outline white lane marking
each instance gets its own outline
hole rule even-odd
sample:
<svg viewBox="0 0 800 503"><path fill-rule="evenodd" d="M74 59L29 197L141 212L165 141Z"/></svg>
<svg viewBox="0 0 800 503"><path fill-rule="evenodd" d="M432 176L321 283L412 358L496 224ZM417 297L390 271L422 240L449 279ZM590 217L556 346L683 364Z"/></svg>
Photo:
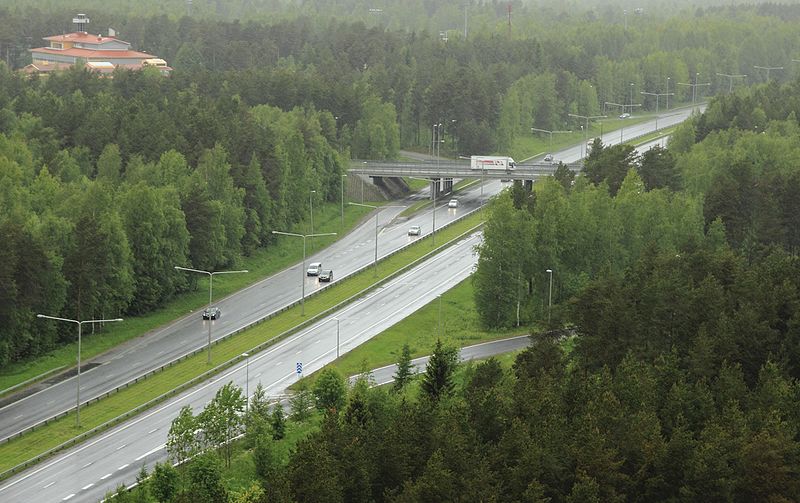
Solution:
<svg viewBox="0 0 800 503"><path fill-rule="evenodd" d="M123 444L116 448L118 449L115 450L120 450L127 446L127 444Z"/></svg>
<svg viewBox="0 0 800 503"><path fill-rule="evenodd" d="M165 447L165 444L161 444L140 456L135 459L135 461L139 461L148 456L160 450Z"/></svg>
<svg viewBox="0 0 800 503"><path fill-rule="evenodd" d="M299 350L295 353L298 354L299 354L303 351L301 350Z"/></svg>
<svg viewBox="0 0 800 503"><path fill-rule="evenodd" d="M275 365L277 366L280 366L283 362L279 362Z"/></svg>
<svg viewBox="0 0 800 503"><path fill-rule="evenodd" d="M263 373L259 373L254 377L256 378L260 377L262 374Z"/></svg>
<svg viewBox="0 0 800 503"><path fill-rule="evenodd" d="M321 342L321 340L318 340L314 343L317 344Z"/></svg>
<svg viewBox="0 0 800 503"><path fill-rule="evenodd" d="M0 493L55 465L64 461L76 454L107 440L113 436L127 430L172 406L172 404L166 404L135 419L119 428L84 444L84 445L60 458L56 459L37 468L4 486L0 487ZM253 362L266 358L294 343L298 343L314 329L313 327L282 342L254 358ZM239 369L234 369L217 377L206 385L189 392L180 399L186 400L212 386L231 378ZM365 296L345 310L344 314L354 310L368 301L377 293ZM295 373L291 372L273 383L268 388L276 387L288 379L297 377ZM445 259L451 254L456 252L458 248L451 248L439 254L438 258ZM389 287L407 283L407 275L402 276L394 283L387 285ZM312 363L324 357L322 355L312 361ZM119 468L119 470L126 468L127 464Z"/></svg>
<svg viewBox="0 0 800 503"><path fill-rule="evenodd" d="M100 478L100 480L105 480L111 476L112 474L113 473L109 473Z"/></svg>
<svg viewBox="0 0 800 503"><path fill-rule="evenodd" d="M90 462L88 463L84 465L83 465L81 469L91 466L93 463L94 462Z"/></svg>
<svg viewBox="0 0 800 503"><path fill-rule="evenodd" d="M94 483L91 483L87 485L82 488L82 490L86 490L92 487L93 485L94 487Z"/></svg>
<svg viewBox="0 0 800 503"><path fill-rule="evenodd" d="M13 419L15 420L25 417L22 414L17 416Z"/></svg>
<svg viewBox="0 0 800 503"><path fill-rule="evenodd" d="M72 493L62 499L62 501L66 501L70 499L76 495L73 493Z"/></svg>
<svg viewBox="0 0 800 503"><path fill-rule="evenodd" d="M156 428L151 430L147 433L150 434L151 434L159 430L159 428Z"/></svg>
<svg viewBox="0 0 800 503"><path fill-rule="evenodd" d="M47 402L46 405L52 405L50 404L54 403L55 400L51 400Z"/></svg>
<svg viewBox="0 0 800 503"><path fill-rule="evenodd" d="M129 464L124 464L126 465L121 466L116 470L120 471L123 470L129 466Z"/></svg>
<svg viewBox="0 0 800 503"><path fill-rule="evenodd" d="M56 482L54 481L53 481L48 484L42 487L45 489L51 486Z"/></svg>

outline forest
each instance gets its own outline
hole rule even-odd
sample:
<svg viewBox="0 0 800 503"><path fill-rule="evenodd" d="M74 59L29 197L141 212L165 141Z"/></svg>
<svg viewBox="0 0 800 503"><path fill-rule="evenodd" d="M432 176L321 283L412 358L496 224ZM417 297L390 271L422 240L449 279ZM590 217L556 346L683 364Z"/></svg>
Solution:
<svg viewBox="0 0 800 503"><path fill-rule="evenodd" d="M175 71L167 79L150 72L118 72L109 80L78 67L46 78L25 76L15 71L29 61L28 48L42 45L44 36L71 30L72 11L22 4L1 7L0 74L0 225L4 232L0 295L0 364L34 358L76 337L70 329L33 323L35 312L47 312L73 318L130 316L149 312L193 285L170 268L177 263L204 269L231 267L241 257L271 244L270 230L300 222L307 212L298 187L315 189L320 202L338 200L337 186L350 158L393 159L401 147L426 151L431 140L429 123L442 123L443 155L507 152L534 127L552 129L577 128L567 114L599 114L611 103L656 108L640 91L672 92L674 104L690 101L695 93L726 93L732 84L714 72L750 72L752 82L766 79L751 66L787 62L786 71L771 73L775 82L790 82L790 59L799 52L795 7L767 5L700 10L678 16L637 14L620 23L582 11L546 24L520 7L514 31L503 29L504 9L481 5L468 38L409 28L391 29L371 23L320 16L291 16L264 21L255 16L245 21L142 11L127 14L113 3L89 13L95 26L112 27L135 47L166 58ZM706 217L690 193L652 200L654 213L673 205L691 223ZM574 259L587 261L582 271L594 271L607 258L622 258L611 241L602 240L593 256ZM736 119L763 129L777 102ZM698 227L665 221L670 239L683 240ZM577 276L558 276L564 297L583 283L576 268L566 268ZM699 137L718 129L718 116L710 112L695 125ZM602 196L576 189L568 196L603 205ZM708 183L686 176L687 187ZM714 81L698 88L680 84L703 83L704 78ZM675 163L694 162L687 153ZM530 293L539 280L526 280ZM737 242L748 238L731 232Z"/></svg>
<svg viewBox="0 0 800 503"><path fill-rule="evenodd" d="M551 329L532 330L531 345L508 366L494 359L458 366L454 349L439 341L423 375L409 378L407 357L401 356L394 386L372 388L368 374L349 388L335 370L325 369L312 387L298 387L287 419L281 407L267 407L257 392L244 419L219 430L220 420L245 407L241 391L230 385L221 389L211 406L195 416L187 407L173 423L167 448L175 462L198 455L185 466L155 465L150 478L144 469L136 491L118 493L120 501L338 502L499 501L553 502L754 501L786 502L800 499L800 417L796 406L800 393L800 261L797 256L796 187L800 131L797 82L756 86L712 99L707 110L678 128L667 148L656 148L640 156L629 146L605 146L596 140L582 174L570 173L564 166L529 192L517 186L493 198L475 279L476 303L488 327L514 324L547 325L545 268L552 268L557 287ZM229 489L223 475L230 460L229 439L244 434L239 450L256 478L243 488ZM320 423L283 456L287 424L309 423L309 408L316 408ZM228 433L197 438L196 430Z"/></svg>

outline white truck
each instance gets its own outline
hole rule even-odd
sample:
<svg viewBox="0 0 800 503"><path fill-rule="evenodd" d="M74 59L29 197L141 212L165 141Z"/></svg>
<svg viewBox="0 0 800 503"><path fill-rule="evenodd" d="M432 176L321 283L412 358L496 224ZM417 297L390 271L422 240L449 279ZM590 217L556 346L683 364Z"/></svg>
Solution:
<svg viewBox="0 0 800 503"><path fill-rule="evenodd" d="M471 156L471 169L476 170L499 171L497 170L508 171L513 171L517 165L511 157L493 156Z"/></svg>

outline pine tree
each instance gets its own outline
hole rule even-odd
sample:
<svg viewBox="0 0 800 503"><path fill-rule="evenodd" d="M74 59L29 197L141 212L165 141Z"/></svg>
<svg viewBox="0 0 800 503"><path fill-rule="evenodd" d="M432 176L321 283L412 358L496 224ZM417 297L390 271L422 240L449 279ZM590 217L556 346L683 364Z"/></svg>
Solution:
<svg viewBox="0 0 800 503"><path fill-rule="evenodd" d="M458 361L458 353L455 348L445 347L438 338L436 345L427 365L425 374L422 383L422 389L431 400L436 401L443 395L448 393L453 390L454 384L452 378L454 372Z"/></svg>
<svg viewBox="0 0 800 503"><path fill-rule="evenodd" d="M393 390L397 392L401 391L408 382L412 379L413 375L411 360L411 355L409 346L406 342L403 346L400 358L397 363L397 370L394 376L394 381Z"/></svg>

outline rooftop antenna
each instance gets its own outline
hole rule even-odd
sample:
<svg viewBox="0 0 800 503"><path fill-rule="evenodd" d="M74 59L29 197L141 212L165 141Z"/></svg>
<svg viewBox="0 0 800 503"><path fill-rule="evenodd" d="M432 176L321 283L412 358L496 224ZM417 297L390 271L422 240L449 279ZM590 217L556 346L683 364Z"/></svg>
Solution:
<svg viewBox="0 0 800 503"><path fill-rule="evenodd" d="M72 21L76 26L79 32L86 32L86 25L90 24L90 20L84 13L80 13L75 16Z"/></svg>

